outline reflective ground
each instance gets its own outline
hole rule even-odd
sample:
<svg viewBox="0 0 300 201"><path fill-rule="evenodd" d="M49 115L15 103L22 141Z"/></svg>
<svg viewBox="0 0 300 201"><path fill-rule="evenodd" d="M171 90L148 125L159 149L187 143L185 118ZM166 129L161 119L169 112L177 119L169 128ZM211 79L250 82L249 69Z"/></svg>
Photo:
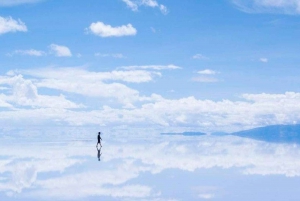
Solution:
<svg viewBox="0 0 300 201"><path fill-rule="evenodd" d="M261 200L286 200L300 200L300 148L299 144L274 143L233 136L196 136L162 135L158 133L150 136L145 134L129 136L115 135L108 133L103 134L102 149L97 151L96 144L97 134L78 135L74 137L71 133L64 133L65 138L59 134L52 136L45 136L38 134L28 136L25 132L17 137L9 135L2 135L0 145L0 200L153 200L157 201L190 200L226 200L230 201Z"/></svg>

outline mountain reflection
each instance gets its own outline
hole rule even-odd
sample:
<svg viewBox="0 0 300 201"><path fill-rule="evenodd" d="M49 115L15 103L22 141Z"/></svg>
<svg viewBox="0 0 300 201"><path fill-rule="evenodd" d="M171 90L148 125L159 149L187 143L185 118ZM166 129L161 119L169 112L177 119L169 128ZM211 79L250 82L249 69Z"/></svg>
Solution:
<svg viewBox="0 0 300 201"><path fill-rule="evenodd" d="M250 138L253 139L260 140L268 142L281 143L295 143L300 144L300 124L296 124L294 125L275 125L257 128L252 129L233 133L231 134L237 136Z"/></svg>

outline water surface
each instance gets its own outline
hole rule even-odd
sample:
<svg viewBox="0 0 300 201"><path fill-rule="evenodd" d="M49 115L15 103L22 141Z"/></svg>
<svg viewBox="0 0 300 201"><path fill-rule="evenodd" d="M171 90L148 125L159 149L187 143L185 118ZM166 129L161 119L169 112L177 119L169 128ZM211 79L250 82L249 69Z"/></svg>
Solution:
<svg viewBox="0 0 300 201"><path fill-rule="evenodd" d="M290 143L274 143L227 135L221 136L209 136L205 135L195 136L150 134L151 136L144 133L137 135L116 135L109 133L102 134L102 144L100 160L96 146L96 134L74 135L67 133L48 136L27 134L17 136L3 135L0 144L0 200L155 200L159 201L184 200L226 200L230 201L251 200L300 200L300 148L298 144Z"/></svg>

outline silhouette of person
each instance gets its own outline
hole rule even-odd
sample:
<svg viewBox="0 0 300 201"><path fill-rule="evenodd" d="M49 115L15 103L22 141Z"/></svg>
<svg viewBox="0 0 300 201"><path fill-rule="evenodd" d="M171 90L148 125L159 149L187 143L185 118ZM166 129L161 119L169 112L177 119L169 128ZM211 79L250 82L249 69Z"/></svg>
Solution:
<svg viewBox="0 0 300 201"><path fill-rule="evenodd" d="M98 132L98 136L97 139L98 141L96 145L97 148L99 143L101 148L102 147L101 142L102 139L100 135L101 133L102 132Z"/></svg>
<svg viewBox="0 0 300 201"><path fill-rule="evenodd" d="M101 146L98 150L98 146L97 148L98 154L97 152L98 161L102 160L100 158L102 154L101 151Z"/></svg>

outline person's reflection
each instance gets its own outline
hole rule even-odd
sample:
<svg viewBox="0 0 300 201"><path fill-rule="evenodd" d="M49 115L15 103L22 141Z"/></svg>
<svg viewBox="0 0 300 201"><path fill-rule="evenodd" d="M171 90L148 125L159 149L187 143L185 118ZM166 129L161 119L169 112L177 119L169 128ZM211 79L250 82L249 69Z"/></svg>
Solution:
<svg viewBox="0 0 300 201"><path fill-rule="evenodd" d="M100 158L102 154L101 151L101 146L98 150L98 146L97 148L98 154L97 152L98 161L102 160Z"/></svg>

